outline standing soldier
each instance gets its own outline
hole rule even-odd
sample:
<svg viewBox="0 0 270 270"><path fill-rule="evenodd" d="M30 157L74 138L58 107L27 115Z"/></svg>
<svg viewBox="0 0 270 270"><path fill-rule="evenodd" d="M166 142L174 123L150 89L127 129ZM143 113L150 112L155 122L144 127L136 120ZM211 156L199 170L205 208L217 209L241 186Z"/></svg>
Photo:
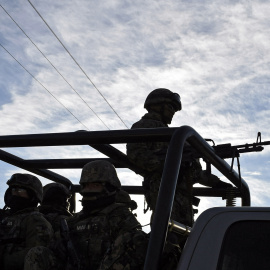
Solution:
<svg viewBox="0 0 270 270"><path fill-rule="evenodd" d="M53 269L53 258L50 250L46 247L51 239L53 234L52 228L48 221L38 211L37 206L42 200L42 185L39 179L33 175L17 173L13 175L7 182L8 188L5 193L4 199L7 207L8 207L7 213L2 220L0 226L0 269L8 270L35 269Z"/></svg>
<svg viewBox="0 0 270 270"><path fill-rule="evenodd" d="M179 183L176 188L174 203L172 210L171 218L186 225L193 226L192 190L194 182L209 186L215 186L224 184L225 188L230 185L219 180L219 178L214 175L208 174L202 170L199 160L191 157L187 157L188 151L187 153L188 144L186 144L183 155L183 160L181 166L179 178ZM143 184L145 191L145 198L148 206L154 213L160 184L165 160L168 147L168 142L144 142L140 143L127 143L127 155L130 160L145 171ZM160 88L152 91L147 97L143 106L148 112L141 119L141 120L132 125L132 129L143 128L155 128L168 127L172 120L175 113L183 108L179 94L171 92L170 90L164 88Z"/></svg>
<svg viewBox="0 0 270 270"><path fill-rule="evenodd" d="M43 187L43 199L41 205L39 206L39 210L51 224L54 230L55 231L59 230L60 226L60 221L62 218L66 218L72 216L72 215L69 210L70 205L68 201L70 199L71 195L71 194L67 187L62 184L58 183L49 183Z"/></svg>
<svg viewBox="0 0 270 270"><path fill-rule="evenodd" d="M86 164L83 168L80 180L83 210L67 220L70 233L70 238L76 251L80 264L80 269L106 270L109 269L124 269L137 270L142 269L147 246L145 233L141 231L141 226L134 216L124 204L115 203L117 193L121 186L115 169L113 165L106 161L94 161ZM76 269L72 262L72 255L68 259L70 269Z"/></svg>

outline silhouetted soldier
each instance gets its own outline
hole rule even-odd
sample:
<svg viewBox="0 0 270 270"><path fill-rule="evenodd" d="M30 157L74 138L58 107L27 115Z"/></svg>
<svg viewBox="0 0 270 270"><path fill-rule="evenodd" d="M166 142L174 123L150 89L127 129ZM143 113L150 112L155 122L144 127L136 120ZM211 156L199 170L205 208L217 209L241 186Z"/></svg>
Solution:
<svg viewBox="0 0 270 270"><path fill-rule="evenodd" d="M117 193L121 187L116 171L113 165L106 161L94 161L86 164L83 168L80 180L83 210L67 220L70 233L70 237L78 254L81 269L97 269L101 270L110 269L124 269L137 270L142 269L147 246L147 238L145 233L141 230L141 226L125 204L115 202Z"/></svg>
<svg viewBox="0 0 270 270"><path fill-rule="evenodd" d="M17 173L13 175L7 182L8 188L5 194L5 202L8 209L1 222L0 233L0 269L12 270L43 269L54 269L54 257L47 247L53 235L53 231L50 224L38 210L37 206L42 200L42 185L39 179L33 175Z"/></svg>
<svg viewBox="0 0 270 270"><path fill-rule="evenodd" d="M223 182L217 177L202 170L201 164L198 159L194 158L190 154L190 146L186 142L182 159L181 167L172 210L171 218L188 226L192 226L194 221L193 216L192 198L193 199L192 191L194 183L200 183L207 186L214 186L227 187L232 185ZM144 142L140 143L127 143L127 155L129 160L145 171L143 184L145 192L145 198L148 206L154 213L166 155L169 142ZM144 108L148 111L139 121L133 124L132 129L145 128L157 128L168 127L172 120L175 113L183 108L179 94L171 92L171 91L162 87L151 92L147 97L144 104Z"/></svg>
<svg viewBox="0 0 270 270"><path fill-rule="evenodd" d="M59 230L60 226L60 221L62 218L66 218L72 216L72 215L69 211L69 207L70 205L68 201L71 196L71 194L67 187L62 184L58 183L49 183L43 187L43 199L41 204L39 207L39 211L44 214L45 218L50 222L54 230L55 231Z"/></svg>

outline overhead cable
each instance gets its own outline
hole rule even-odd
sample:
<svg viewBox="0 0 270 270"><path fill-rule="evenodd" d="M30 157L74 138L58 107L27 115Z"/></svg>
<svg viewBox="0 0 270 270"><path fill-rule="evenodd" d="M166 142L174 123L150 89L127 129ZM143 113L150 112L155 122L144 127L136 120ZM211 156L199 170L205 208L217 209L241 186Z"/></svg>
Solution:
<svg viewBox="0 0 270 270"><path fill-rule="evenodd" d="M74 118L88 130L89 130L87 126L82 123L66 106L53 95L40 81L36 78L35 77L32 73L25 68L13 55L0 43L0 46L15 60L29 75L45 89L53 98L69 112Z"/></svg>
<svg viewBox="0 0 270 270"><path fill-rule="evenodd" d="M107 128L108 130L109 128L105 123L96 113L88 104L76 90L66 79L52 63L46 56L32 40L26 33L19 25L14 19L6 10L0 3L0 5L1 7L11 19L23 33L30 41L43 56L50 64L63 79L72 89L81 99L87 106L96 116Z"/></svg>
<svg viewBox="0 0 270 270"><path fill-rule="evenodd" d="M30 0L28 0L28 1L33 8L46 25L49 28L52 33L60 43L73 60L80 69L91 83L98 92L109 106L117 116L120 120L125 126L127 129L128 127L122 119L110 104L103 94L101 92L96 86L83 69L73 56L66 47L63 43L55 33L42 16L35 7Z"/></svg>

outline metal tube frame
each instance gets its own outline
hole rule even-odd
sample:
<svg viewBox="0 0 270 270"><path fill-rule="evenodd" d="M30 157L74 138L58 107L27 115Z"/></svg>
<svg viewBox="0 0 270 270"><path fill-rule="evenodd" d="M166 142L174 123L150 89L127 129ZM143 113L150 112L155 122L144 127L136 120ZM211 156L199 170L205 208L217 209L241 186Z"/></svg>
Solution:
<svg viewBox="0 0 270 270"><path fill-rule="evenodd" d="M162 177L154 216L146 258L144 270L157 270L158 268L164 245L167 234L170 217L173 204L176 186L185 142L187 141L213 165L229 179L234 184L241 189L242 194L242 205L250 206L250 195L248 186L244 180L239 181L239 177L235 171L223 160L216 155L213 149L195 130L188 126L182 126L176 131L174 133L169 146L166 158Z"/></svg>
<svg viewBox="0 0 270 270"><path fill-rule="evenodd" d="M170 141L165 163L157 203L151 231L150 239L148 247L144 270L157 270L163 249L167 233L175 192L184 146L187 141L201 156L205 160L210 163L232 182L237 188L237 196L241 197L243 206L250 206L250 195L249 188L245 181L234 171L228 163L216 155L215 151L194 129L188 126L184 126L177 128L136 129L130 130L102 131L40 134L22 135L0 136L0 148L15 147L65 146L70 145L88 145L108 156L110 161L118 168L128 168L139 174L143 175L143 172L138 168L130 163L125 154L124 154L109 144L157 141ZM0 159L15 166L19 167L57 182L72 186L74 192L79 192L79 185L73 185L70 180L60 175L50 171L46 168L80 168L86 163L93 159L25 160L20 158L0 149ZM227 190L208 188L194 188L194 196L224 196ZM143 187L127 186L122 187L130 193L137 194L143 194Z"/></svg>

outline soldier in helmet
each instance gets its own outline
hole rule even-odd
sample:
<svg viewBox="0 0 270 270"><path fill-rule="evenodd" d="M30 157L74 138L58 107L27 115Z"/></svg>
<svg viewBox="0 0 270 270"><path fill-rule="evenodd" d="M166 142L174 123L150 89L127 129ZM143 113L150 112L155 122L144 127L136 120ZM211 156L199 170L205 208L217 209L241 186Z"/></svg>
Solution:
<svg viewBox="0 0 270 270"><path fill-rule="evenodd" d="M43 187L43 199L41 205L39 206L39 210L46 218L51 224L54 230L55 231L59 230L60 222L61 218L66 218L72 216L72 215L69 210L70 205L68 201L71 196L71 192L69 190L65 185L58 183L49 183Z"/></svg>
<svg viewBox="0 0 270 270"><path fill-rule="evenodd" d="M8 207L8 212L2 220L0 226L0 269L51 269L53 260L50 252L48 248L46 248L53 235L53 231L49 222L38 211L37 206L42 200L42 185L39 179L33 175L27 174L15 173L7 182L8 188L5 193L4 199L7 207Z"/></svg>
<svg viewBox="0 0 270 270"><path fill-rule="evenodd" d="M131 199L131 198L128 192L125 191L121 189L122 190L119 190L116 196L116 202L119 203L125 204L130 210L132 212L137 209L137 205L136 201L132 200ZM136 214L135 215L136 217Z"/></svg>
<svg viewBox="0 0 270 270"><path fill-rule="evenodd" d="M172 209L171 218L186 225L193 226L192 189L194 183L200 183L209 186L216 186L223 183L226 188L228 184L220 181L219 178L213 175L209 175L204 171L203 171L198 159L187 157L188 153L188 149L190 146L186 143L183 155L183 160L181 166L179 178L182 179L177 186L176 191L173 208ZM129 160L145 171L143 184L145 191L145 198L149 208L154 212L165 160L168 147L168 142L143 142L141 143L127 143L127 155ZM144 108L148 111L142 118L131 127L132 129L143 128L155 128L168 127L172 120L175 113L182 109L182 105L180 95L164 88L160 88L152 91L147 97L144 104Z"/></svg>
<svg viewBox="0 0 270 270"><path fill-rule="evenodd" d="M146 250L146 235L141 231L141 226L134 216L124 204L116 203L116 195L121 186L115 169L113 165L106 161L99 161L97 160L86 164L83 168L80 181L82 200L82 211L67 220L71 239L79 257L81 269L105 270L106 269L131 269L137 270L142 269Z"/></svg>

